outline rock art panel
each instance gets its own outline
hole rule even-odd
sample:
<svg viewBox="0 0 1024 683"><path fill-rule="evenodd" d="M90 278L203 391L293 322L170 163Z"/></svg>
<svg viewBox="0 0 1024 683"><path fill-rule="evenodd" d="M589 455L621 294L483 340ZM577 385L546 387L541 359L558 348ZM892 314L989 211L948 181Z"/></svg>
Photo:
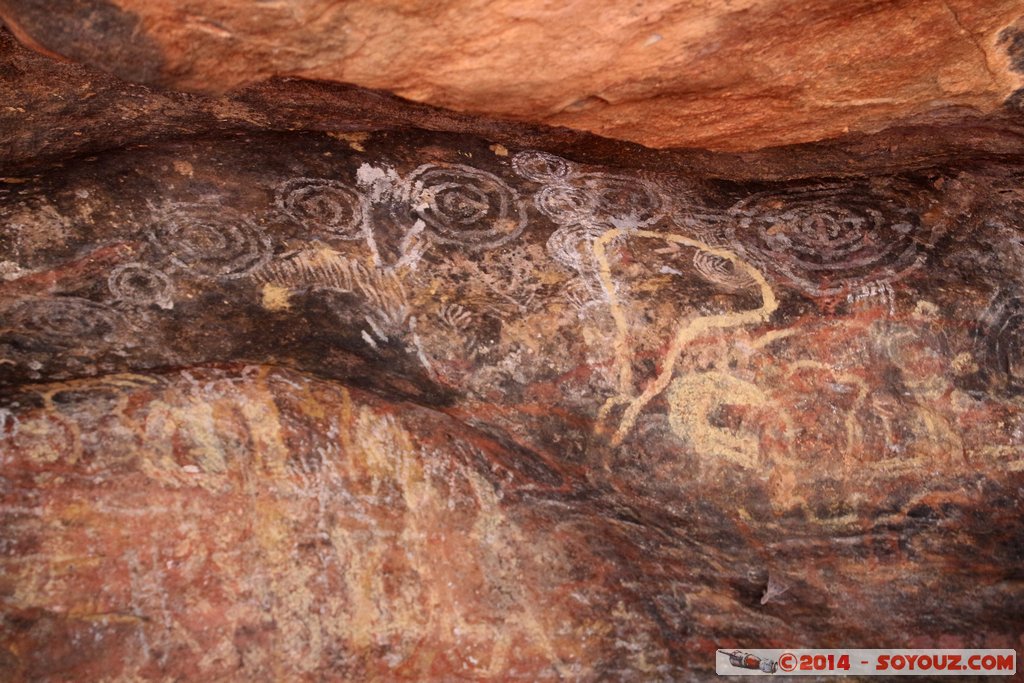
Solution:
<svg viewBox="0 0 1024 683"><path fill-rule="evenodd" d="M234 100L194 97L189 115L176 95L136 89L132 102L155 113L142 125L161 130L142 146L107 103L128 97L97 73L55 65L68 111L39 107L12 129L0 190L0 669L13 680L124 679L704 680L717 648L750 645L1019 647L1024 600L1020 583L1024 418L1019 390L1022 232L1019 124L999 117L974 127L869 138L859 154L829 146L728 157L672 154L514 129L523 145L468 132L326 126L338 114L298 82L281 82L229 116ZM71 150L56 121L81 123L79 154L33 158L25 149ZM20 54L3 78L40 58Z"/></svg>

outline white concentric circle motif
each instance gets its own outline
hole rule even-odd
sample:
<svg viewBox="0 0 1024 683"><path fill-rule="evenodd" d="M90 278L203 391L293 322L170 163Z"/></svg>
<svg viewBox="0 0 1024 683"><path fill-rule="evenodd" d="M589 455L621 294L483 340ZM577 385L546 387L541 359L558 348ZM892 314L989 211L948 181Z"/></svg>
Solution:
<svg viewBox="0 0 1024 683"><path fill-rule="evenodd" d="M643 179L624 177L598 173L589 173L572 177L567 182L545 186L534 196L537 209L558 224L587 223L623 229L647 227L659 221L664 215L664 201L661 195Z"/></svg>
<svg viewBox="0 0 1024 683"><path fill-rule="evenodd" d="M695 268L702 277L728 291L735 291L745 289L756 285L755 280L746 272L737 268L734 262L726 258L699 249L693 256L693 264Z"/></svg>
<svg viewBox="0 0 1024 683"><path fill-rule="evenodd" d="M42 338L59 345L75 345L110 339L125 329L126 321L119 312L102 303L82 298L70 297L29 297L16 302L2 317L2 326L14 332Z"/></svg>
<svg viewBox="0 0 1024 683"><path fill-rule="evenodd" d="M276 203L285 214L312 231L323 232L340 239L355 240L362 238L362 228L364 217L364 199L355 189L337 180L310 178L295 178L281 184L276 191Z"/></svg>
<svg viewBox="0 0 1024 683"><path fill-rule="evenodd" d="M517 193L498 177L488 172L465 165L442 166L427 164L416 169L408 179L407 198L416 215L423 221L429 233L438 241L475 249L495 247L516 238L526 226L526 213Z"/></svg>
<svg viewBox="0 0 1024 683"><path fill-rule="evenodd" d="M167 274L148 264L137 262L120 264L112 270L108 277L108 287L112 295L119 300L142 305L155 304L163 308L171 308L173 304L173 286Z"/></svg>
<svg viewBox="0 0 1024 683"><path fill-rule="evenodd" d="M514 172L525 179L540 183L559 183L574 174L574 167L572 163L560 157L546 152L531 150L527 150L515 154L511 161Z"/></svg>
<svg viewBox="0 0 1024 683"><path fill-rule="evenodd" d="M762 264L811 296L831 296L850 291L869 283L890 282L901 278L923 262L926 249L935 243L941 232L937 227L925 227L912 207L906 205L899 193L881 193L866 187L829 185L787 189L756 194L731 207L730 241L752 260Z"/></svg>
<svg viewBox="0 0 1024 683"><path fill-rule="evenodd" d="M259 228L243 216L218 204L210 203L182 203L168 204L159 211L149 236L156 249L166 255L175 265L200 276L233 278L243 276L268 260L271 254L271 243Z"/></svg>

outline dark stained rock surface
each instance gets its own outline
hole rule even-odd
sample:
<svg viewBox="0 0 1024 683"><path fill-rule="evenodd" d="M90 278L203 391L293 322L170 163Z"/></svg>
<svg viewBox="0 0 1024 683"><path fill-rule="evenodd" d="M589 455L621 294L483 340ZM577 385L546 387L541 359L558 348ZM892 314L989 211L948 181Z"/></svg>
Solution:
<svg viewBox="0 0 1024 683"><path fill-rule="evenodd" d="M717 647L1024 647L1024 184L1022 131L1017 111L749 155L658 152L562 130L521 127L432 110L356 89L280 80L218 99L155 91L27 53L2 34L0 168L0 669L10 680L353 680L357 679L702 680L711 676Z"/></svg>

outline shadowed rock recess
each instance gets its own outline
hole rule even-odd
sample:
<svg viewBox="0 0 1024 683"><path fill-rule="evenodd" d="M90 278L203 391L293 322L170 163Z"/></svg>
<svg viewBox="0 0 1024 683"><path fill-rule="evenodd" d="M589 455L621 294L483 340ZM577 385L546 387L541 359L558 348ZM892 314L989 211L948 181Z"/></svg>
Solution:
<svg viewBox="0 0 1024 683"><path fill-rule="evenodd" d="M216 97L156 90L30 52L0 31L0 678L7 680L707 680L721 647L1024 647L1024 125L1015 100L986 116L947 116L870 135L741 154L649 149L569 130L477 118L350 86L275 79ZM118 23L96 28L133 55L149 55L142 32Z"/></svg>

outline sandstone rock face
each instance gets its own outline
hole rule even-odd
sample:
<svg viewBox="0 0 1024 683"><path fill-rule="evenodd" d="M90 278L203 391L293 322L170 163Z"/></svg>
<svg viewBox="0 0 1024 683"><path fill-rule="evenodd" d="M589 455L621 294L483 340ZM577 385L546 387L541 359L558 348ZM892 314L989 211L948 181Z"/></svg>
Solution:
<svg viewBox="0 0 1024 683"><path fill-rule="evenodd" d="M5 500L5 521L17 542L18 560L5 566L5 587L13 590L5 609L5 671L18 677L121 677L255 680L441 678L457 675L534 680L591 672L667 668L673 656L636 589L632 598L608 584L617 570L601 551L626 542L604 533L596 546L587 530L602 521L571 501L568 480L544 461L509 460L507 448L450 418L405 404L390 406L371 396L292 372L247 366L183 371L158 376L119 375L42 390L50 406L19 413L5 443L5 462L18 463ZM618 637L643 642L647 662L614 641ZM607 631L606 613L617 609L624 619L614 634ZM665 609L685 610L682 597Z"/></svg>
<svg viewBox="0 0 1024 683"><path fill-rule="evenodd" d="M873 0L766 0L622 3L610 0L549 3L531 1L382 3L309 0L286 2L95 0L53 4L34 0L2 0L0 16L23 40L44 50L103 68L131 81L218 93L273 76L302 76L386 90L412 100L464 112L564 126L656 147L691 146L722 150L744 150L835 137L847 131L875 131L898 121L952 107L990 113L1022 85L1018 21L1024 14L1022 0L934 0L880 3Z"/></svg>
<svg viewBox="0 0 1024 683"><path fill-rule="evenodd" d="M218 98L152 90L28 53L0 34L0 169L0 678L9 680L708 680L717 647L1024 647L1024 448L1024 173L1024 126L1012 110L977 121L910 128L836 143L740 155L653 151L575 133L477 120L350 88L277 81Z"/></svg>

